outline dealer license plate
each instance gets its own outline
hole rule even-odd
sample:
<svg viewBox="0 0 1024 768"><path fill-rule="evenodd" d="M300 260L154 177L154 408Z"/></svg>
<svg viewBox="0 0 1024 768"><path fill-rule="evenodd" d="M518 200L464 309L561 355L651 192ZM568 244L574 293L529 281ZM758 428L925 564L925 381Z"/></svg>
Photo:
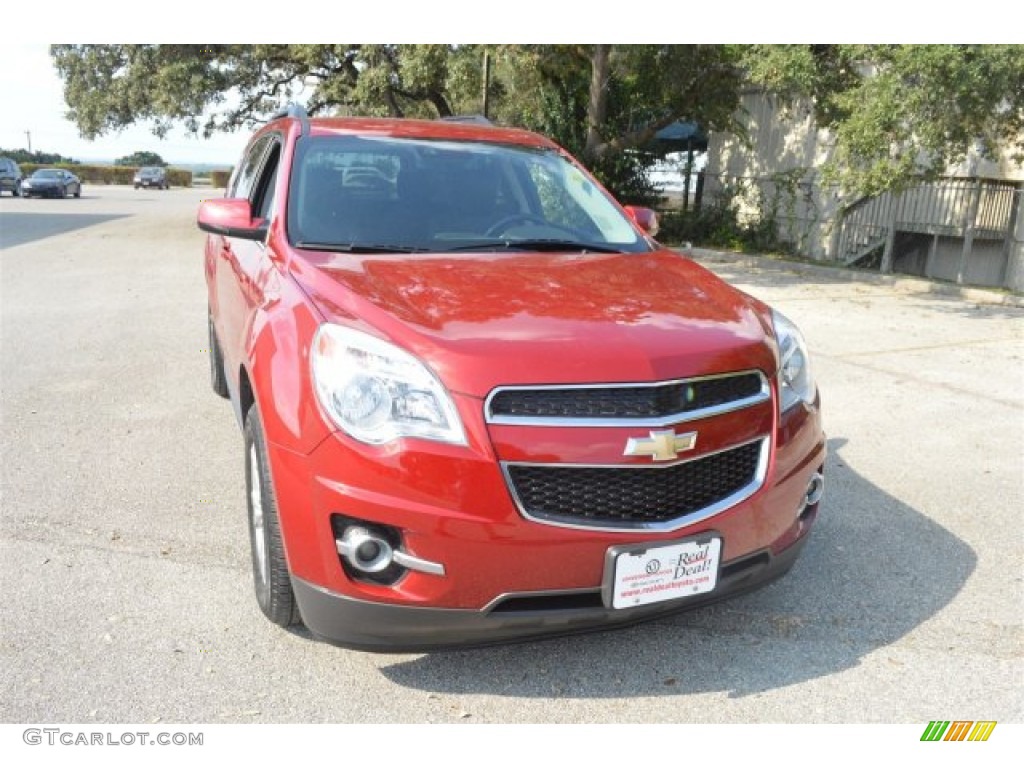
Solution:
<svg viewBox="0 0 1024 768"><path fill-rule="evenodd" d="M605 604L617 609L636 607L642 605L704 594L713 590L717 584L721 555L721 537L705 536L688 540L653 546L648 545L616 547L609 550L606 560Z"/></svg>

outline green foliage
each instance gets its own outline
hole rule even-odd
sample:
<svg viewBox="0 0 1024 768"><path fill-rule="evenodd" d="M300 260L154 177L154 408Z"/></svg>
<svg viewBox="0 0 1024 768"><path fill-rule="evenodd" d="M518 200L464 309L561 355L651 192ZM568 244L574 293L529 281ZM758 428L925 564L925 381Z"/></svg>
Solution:
<svg viewBox="0 0 1024 768"><path fill-rule="evenodd" d="M104 184L131 184L135 169L111 166L75 165L70 165L62 163L27 163L20 165L25 178L40 167L53 168L63 168L75 174L83 183Z"/></svg>
<svg viewBox="0 0 1024 768"><path fill-rule="evenodd" d="M679 119L697 121L705 130L744 134L739 109L741 90L754 85L771 90L792 105L806 105L835 139L836 149L824 179L865 194L907 186L962 160L975 150L990 158L1000 145L1024 153L1024 46L1012 45L398 45L394 44L126 45L52 45L51 54L62 80L70 117L87 139L137 123L149 123L159 136L179 121L195 133L252 128L285 103L301 96L311 114L379 115L424 118L480 112L483 86L482 63L485 52L493 63L489 87L490 114L500 123L541 130L582 159L617 197L638 203L651 199L644 172L660 150L651 141L657 130Z"/></svg>
<svg viewBox="0 0 1024 768"><path fill-rule="evenodd" d="M62 80L70 117L86 139L138 123L149 123L156 134L162 136L178 121L190 131L208 136L219 130L249 129L302 92L310 115L335 113L405 117L435 117L452 113L459 100L454 90L470 86L466 73L467 57L477 62L474 46L309 44L209 45L53 45L50 52Z"/></svg>
<svg viewBox="0 0 1024 768"><path fill-rule="evenodd" d="M154 152L146 151L137 151L129 155L115 160L115 165L120 166L124 166L141 167L145 166L152 167L167 167L168 164L164 161L160 155Z"/></svg>
<svg viewBox="0 0 1024 768"><path fill-rule="evenodd" d="M653 143L656 131L679 119L698 121L707 128L736 129L734 114L739 102L739 70L734 66L738 52L730 46L612 46L605 82L606 102L596 147L588 147L588 106L593 65L593 46L574 45L500 46L496 54L496 76L504 83L495 113L500 122L522 126L547 135L583 161L618 199L635 204L653 204L659 196L648 178L648 169L666 151Z"/></svg>
<svg viewBox="0 0 1024 768"><path fill-rule="evenodd" d="M9 158L20 164L30 164L34 163L38 166L63 165L78 165L78 161L61 155L56 153L47 153L39 151L29 152L24 149L9 150L0 148L0 156Z"/></svg>
<svg viewBox="0 0 1024 768"><path fill-rule="evenodd" d="M542 131L583 159L616 196L632 202L649 202L655 198L645 173L654 158L650 141L657 129L679 118L696 119L711 128L728 126L739 99L735 49L719 46L613 46L606 115L600 127L600 144L591 151L587 145L587 114L594 46L576 45L271 45L54 45L50 51L63 81L70 117L88 139L142 121L161 136L178 120L195 133L250 128L302 91L310 114L350 114L425 118L481 112L483 83L482 62L485 51L492 59L489 91L490 113L498 122ZM237 97L228 102L229 90Z"/></svg>
<svg viewBox="0 0 1024 768"><path fill-rule="evenodd" d="M1008 148L1019 158L1024 154L1024 45L836 45L832 46L751 46L743 57L751 80L795 103L801 100L812 104L817 124L830 130L835 140L835 154L824 170L824 182L838 182L847 190L866 195L901 189L945 173L948 167L963 162L973 152L994 160L999 147Z"/></svg>
<svg viewBox="0 0 1024 768"><path fill-rule="evenodd" d="M668 244L676 245L686 242L706 246L718 247L736 251L759 253L788 253L792 248L779 237L777 218L780 196L776 195L766 199L765 195L757 193L760 204L758 214L747 221L741 221L738 212L738 198L751 192L742 181L724 187L722 192L710 204L706 203L698 210L663 212L659 218L660 228L658 239Z"/></svg>
<svg viewBox="0 0 1024 768"><path fill-rule="evenodd" d="M167 168L167 175L168 183L172 186L192 187L193 183L193 174L190 170Z"/></svg>
<svg viewBox="0 0 1024 768"><path fill-rule="evenodd" d="M232 171L216 170L210 171L210 177L211 185L216 188L226 188L231 175Z"/></svg>

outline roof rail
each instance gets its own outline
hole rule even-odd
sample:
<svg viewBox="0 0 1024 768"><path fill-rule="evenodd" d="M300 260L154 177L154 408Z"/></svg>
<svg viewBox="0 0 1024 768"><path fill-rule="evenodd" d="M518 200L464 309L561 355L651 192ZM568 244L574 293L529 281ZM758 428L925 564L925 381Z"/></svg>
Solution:
<svg viewBox="0 0 1024 768"><path fill-rule="evenodd" d="M495 124L486 117L482 115L477 114L475 115L459 115L447 116L439 118L441 121L467 123L482 125L492 126Z"/></svg>
<svg viewBox="0 0 1024 768"><path fill-rule="evenodd" d="M282 118L289 117L297 118L300 123L300 137L309 134L309 117L307 111L302 105L294 103L290 103L272 114L268 122Z"/></svg>
<svg viewBox="0 0 1024 768"><path fill-rule="evenodd" d="M294 103L290 103L272 114L267 122L285 117L308 118L308 114L302 105Z"/></svg>

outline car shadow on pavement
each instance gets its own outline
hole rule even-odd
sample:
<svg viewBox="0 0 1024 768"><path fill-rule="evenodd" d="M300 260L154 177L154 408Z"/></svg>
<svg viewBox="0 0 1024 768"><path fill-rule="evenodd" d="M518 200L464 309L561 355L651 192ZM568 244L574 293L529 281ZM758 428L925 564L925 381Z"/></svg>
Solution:
<svg viewBox="0 0 1024 768"><path fill-rule="evenodd" d="M1 212L0 217L0 251L53 236L64 234L128 216L123 214L51 213L39 213Z"/></svg>
<svg viewBox="0 0 1024 768"><path fill-rule="evenodd" d="M823 507L804 552L790 573L765 589L727 602L624 629L482 649L432 653L380 667L383 675L398 685L428 692L528 697L607 698L630 696L672 696L725 691L732 697L742 697L835 674L857 666L863 657L899 640L948 605L963 587L978 562L973 549L947 530L856 473L842 458L843 439L830 439L826 477L826 494Z"/></svg>

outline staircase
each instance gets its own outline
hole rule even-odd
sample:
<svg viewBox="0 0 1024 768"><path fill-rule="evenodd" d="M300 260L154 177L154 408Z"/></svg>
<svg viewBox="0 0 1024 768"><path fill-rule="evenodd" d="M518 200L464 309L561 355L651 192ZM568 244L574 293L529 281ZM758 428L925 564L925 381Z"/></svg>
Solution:
<svg viewBox="0 0 1024 768"><path fill-rule="evenodd" d="M885 193L879 196L861 198L843 209L840 215L838 231L838 245L835 251L837 260L849 267L870 259L874 261L883 252L892 228L893 198L892 193Z"/></svg>
<svg viewBox="0 0 1024 768"><path fill-rule="evenodd" d="M845 265L869 265L885 272L892 271L893 261L900 255L894 253L897 233L915 233L933 236L936 240L943 237L962 238L964 243L958 281L962 279L974 239L1003 240L1012 231L1015 188L1013 184L1002 181L975 178L965 179L960 178L924 183L898 193L886 192L876 196L864 197L841 209L833 233L833 251L835 259Z"/></svg>

